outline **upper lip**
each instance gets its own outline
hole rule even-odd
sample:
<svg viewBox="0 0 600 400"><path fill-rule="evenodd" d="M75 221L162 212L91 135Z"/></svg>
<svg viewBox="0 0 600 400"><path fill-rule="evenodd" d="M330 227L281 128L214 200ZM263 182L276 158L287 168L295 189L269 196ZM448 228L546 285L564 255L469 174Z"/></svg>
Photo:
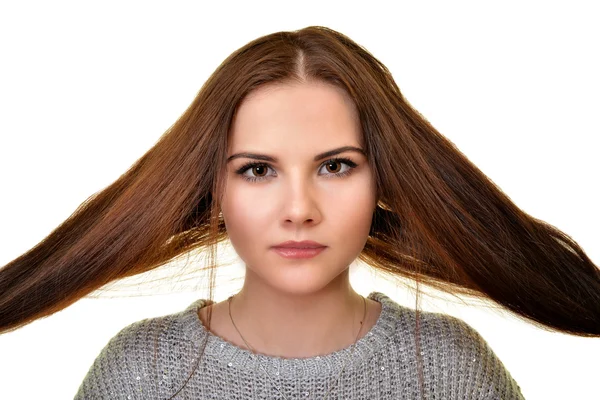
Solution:
<svg viewBox="0 0 600 400"><path fill-rule="evenodd" d="M303 240L305 241L286 241L272 247L294 248L314 248L327 247L324 245L320 244L320 243L308 240Z"/></svg>

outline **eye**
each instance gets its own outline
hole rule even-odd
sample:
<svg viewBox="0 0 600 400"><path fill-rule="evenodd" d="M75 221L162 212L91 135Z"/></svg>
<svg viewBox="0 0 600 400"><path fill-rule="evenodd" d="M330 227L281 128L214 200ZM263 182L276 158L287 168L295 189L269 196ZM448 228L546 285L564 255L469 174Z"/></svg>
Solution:
<svg viewBox="0 0 600 400"><path fill-rule="evenodd" d="M244 165L236 171L236 174L241 175L242 178L250 182L264 181L269 175L262 175L272 168L269 163L260 162L262 163L251 162ZM326 178L340 177L344 177L350 174L355 167L358 165L351 160L346 158L334 158L326 161L322 164L320 169L325 166L327 170L335 170L330 174L325 174ZM346 171L341 172L335 172L335 171L340 169L344 163L347 167ZM247 176L246 171L257 172L258 176ZM335 165L340 165L340 167L336 169Z"/></svg>

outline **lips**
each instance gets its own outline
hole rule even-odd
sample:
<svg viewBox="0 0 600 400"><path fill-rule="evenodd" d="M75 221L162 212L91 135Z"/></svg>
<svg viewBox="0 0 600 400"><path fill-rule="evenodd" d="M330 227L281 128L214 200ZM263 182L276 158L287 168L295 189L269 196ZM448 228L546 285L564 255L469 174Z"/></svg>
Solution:
<svg viewBox="0 0 600 400"><path fill-rule="evenodd" d="M317 248L306 248L284 247L273 247L273 251L283 257L287 259L307 259L312 258L316 256L322 252L326 250L326 247L322 246Z"/></svg>
<svg viewBox="0 0 600 400"><path fill-rule="evenodd" d="M321 248L326 246L314 241L306 240L302 241L287 241L272 247L278 248L282 248L303 249L316 249Z"/></svg>

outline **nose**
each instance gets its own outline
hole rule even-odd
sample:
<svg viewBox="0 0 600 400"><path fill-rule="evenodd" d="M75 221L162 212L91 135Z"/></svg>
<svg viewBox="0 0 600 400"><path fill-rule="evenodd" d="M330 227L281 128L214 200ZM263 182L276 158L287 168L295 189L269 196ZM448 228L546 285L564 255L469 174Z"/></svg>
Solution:
<svg viewBox="0 0 600 400"><path fill-rule="evenodd" d="M310 179L291 179L288 184L281 185L285 192L282 197L283 201L283 220L288 224L293 224L294 226L301 227L304 225L312 225L316 224L321 220L320 207L323 200L318 190Z"/></svg>

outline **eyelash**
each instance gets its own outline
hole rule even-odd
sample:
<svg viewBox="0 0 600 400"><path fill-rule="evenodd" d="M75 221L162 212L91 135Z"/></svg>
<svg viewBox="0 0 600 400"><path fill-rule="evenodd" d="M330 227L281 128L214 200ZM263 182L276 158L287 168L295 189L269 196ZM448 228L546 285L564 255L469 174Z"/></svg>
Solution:
<svg viewBox="0 0 600 400"><path fill-rule="evenodd" d="M332 158L322 163L319 169L325 165L329 163L336 162L348 165L350 167L347 171L339 173L327 174L325 175L331 175L327 179L335 177L340 178L344 177L350 174L358 165L351 160L346 158ZM262 162L250 162L240 167L235 173L241 175L241 177L247 181L251 182L264 181L268 176L260 177L250 177L243 175L248 169L258 166L265 166L271 168L270 164Z"/></svg>

